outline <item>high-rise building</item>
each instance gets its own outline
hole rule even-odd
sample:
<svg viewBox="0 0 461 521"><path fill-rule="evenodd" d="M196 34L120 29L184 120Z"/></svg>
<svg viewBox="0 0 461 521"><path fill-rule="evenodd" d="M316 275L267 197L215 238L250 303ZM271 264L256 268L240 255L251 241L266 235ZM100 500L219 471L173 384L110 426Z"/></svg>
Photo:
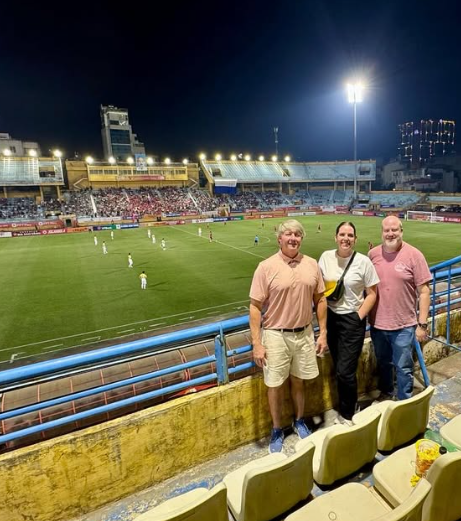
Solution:
<svg viewBox="0 0 461 521"><path fill-rule="evenodd" d="M423 164L432 157L440 157L452 153L454 148L455 136L455 122L448 120L438 119L440 120L422 120L416 123L412 122L406 122L399 125L400 139L398 149L398 156L401 161L409 162L417 166Z"/></svg>
<svg viewBox="0 0 461 521"><path fill-rule="evenodd" d="M124 161L128 157L138 154L145 154L145 149L144 144L139 142L136 134L133 133L129 120L128 110L110 105L106 106L101 105L100 116L101 114L101 129L104 155L106 158L113 157L117 160Z"/></svg>

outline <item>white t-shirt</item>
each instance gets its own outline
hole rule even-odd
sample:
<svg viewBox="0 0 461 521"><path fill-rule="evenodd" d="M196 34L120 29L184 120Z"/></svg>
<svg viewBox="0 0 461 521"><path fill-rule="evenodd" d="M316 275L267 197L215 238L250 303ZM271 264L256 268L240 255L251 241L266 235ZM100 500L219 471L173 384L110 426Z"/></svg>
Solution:
<svg viewBox="0 0 461 521"><path fill-rule="evenodd" d="M344 285L345 289L343 297L339 302L332 302L328 301L328 307L337 314L344 314L358 311L364 300L364 292L365 288L370 287L379 283L379 278L373 265L368 257L356 251L354 259L344 278ZM318 263L325 282L338 281L345 269L351 257L343 258L338 256L335 250L328 250L323 253L320 258Z"/></svg>

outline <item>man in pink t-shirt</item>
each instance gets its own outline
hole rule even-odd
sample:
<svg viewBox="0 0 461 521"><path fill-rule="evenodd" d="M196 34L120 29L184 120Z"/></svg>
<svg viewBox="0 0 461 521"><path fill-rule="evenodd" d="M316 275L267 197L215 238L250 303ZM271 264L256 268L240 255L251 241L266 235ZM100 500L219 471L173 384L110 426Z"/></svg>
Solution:
<svg viewBox="0 0 461 521"><path fill-rule="evenodd" d="M255 272L250 291L250 325L253 348L253 355L256 365L263 368L265 384L268 388L269 407L273 423L269 452L282 452L284 435L282 425L283 384L289 377L295 412L293 427L300 438L304 438L311 434L303 418L305 399L304 380L317 377L319 373L317 365L316 354L322 354L327 345L326 336L326 301L323 295L325 287L321 273L316 261L308 256L302 255L299 251L305 233L301 224L295 220L290 220L280 225L278 232L279 252L260 263ZM315 305L320 332L316 346L312 327L313 305Z"/></svg>
<svg viewBox="0 0 461 521"><path fill-rule="evenodd" d="M412 348L415 336L419 343L427 339L427 323L430 301L429 283L432 279L426 260L420 251L402 240L403 230L401 221L396 216L388 216L382 222L382 244L370 250L368 255L374 265L380 281L377 287L377 300L369 316L370 330L378 365L380 400L394 397L394 367L396 372L397 386L397 396L399 400L411 397L413 389L413 363ZM419 296L419 318L416 311Z"/></svg>

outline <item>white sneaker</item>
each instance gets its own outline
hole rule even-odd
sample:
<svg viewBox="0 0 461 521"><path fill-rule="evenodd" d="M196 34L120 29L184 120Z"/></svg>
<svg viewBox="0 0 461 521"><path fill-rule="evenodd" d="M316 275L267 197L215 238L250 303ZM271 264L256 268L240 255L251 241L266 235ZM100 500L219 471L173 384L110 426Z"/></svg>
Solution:
<svg viewBox="0 0 461 521"><path fill-rule="evenodd" d="M339 414L338 414L337 418L334 420L334 424L339 424L349 427L355 426L352 420L350 420L346 419Z"/></svg>

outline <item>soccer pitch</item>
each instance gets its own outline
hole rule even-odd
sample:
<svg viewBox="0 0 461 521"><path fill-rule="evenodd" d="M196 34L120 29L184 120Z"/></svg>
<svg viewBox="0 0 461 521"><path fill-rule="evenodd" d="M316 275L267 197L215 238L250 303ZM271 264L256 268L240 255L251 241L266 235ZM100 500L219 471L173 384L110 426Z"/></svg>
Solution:
<svg viewBox="0 0 461 521"><path fill-rule="evenodd" d="M85 349L98 342L147 334L174 324L183 324L200 319L215 320L219 317L245 313L248 305L248 295L253 273L258 263L279 250L274 229L283 219L266 219L263 228L260 220L209 223L210 228L201 223L202 237L198 237L198 225L166 226L151 229L157 238L155 246L147 236L147 228L116 230L114 241L110 237L110 231L97 232L98 246L94 245L93 234L85 233L64 235L23 237L0 240L0 281L2 292L0 303L0 370L8 368L10 359L29 361L36 355L52 358L59 356L70 348ZM298 218L306 226L307 234L301 251L317 259L324 250L334 248L334 232L339 221L349 219L356 225L358 236L357 250L366 253L368 241L380 244L380 218L333 215ZM423 251L429 263L433 264L461 254L461 226L454 224L411 222L404 223L404 239ZM148 277L147 291L141 291L139 275L144 270ZM128 252L133 256L134 268L128 268ZM166 251L161 250L160 242L163 237L166 242ZM102 241L107 245L108 255L102 253ZM254 236L259 235L259 246L254 246ZM209 228L213 234L213 243L208 240ZM318 223L322 229L317 233Z"/></svg>

